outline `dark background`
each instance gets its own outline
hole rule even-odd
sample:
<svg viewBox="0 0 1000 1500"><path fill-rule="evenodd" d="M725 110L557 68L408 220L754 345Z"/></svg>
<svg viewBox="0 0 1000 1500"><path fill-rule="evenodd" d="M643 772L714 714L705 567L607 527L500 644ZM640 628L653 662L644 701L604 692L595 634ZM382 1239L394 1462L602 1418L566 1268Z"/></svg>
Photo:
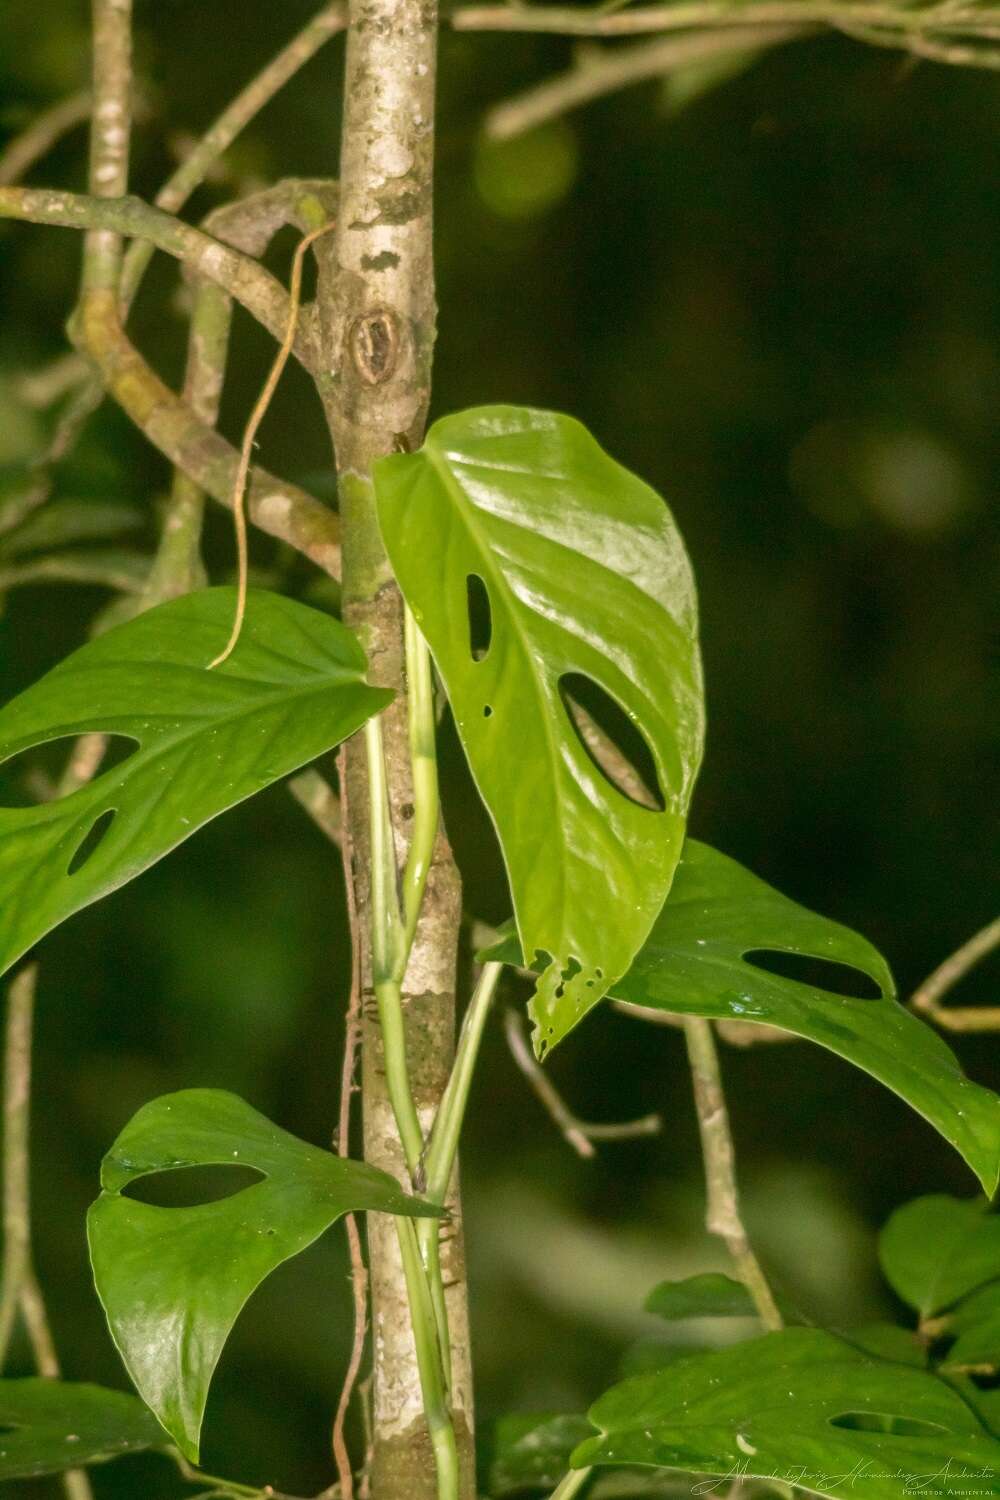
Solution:
<svg viewBox="0 0 1000 1500"><path fill-rule="evenodd" d="M785 47L681 108L660 84L638 86L503 149L481 144L484 108L569 62L560 39L446 35L443 40L437 230L441 309L434 412L497 399L568 409L668 498L687 541L699 582L711 733L691 827L797 898L865 931L890 958L903 993L997 910L998 669L1000 320L1000 80L826 37ZM280 787L217 822L128 889L71 921L42 944L34 1121L36 1249L69 1376L124 1384L89 1278L82 1227L104 1149L143 1100L186 1085L226 1086L307 1139L324 1141L334 1115L348 965L339 860ZM667 1126L658 1140L606 1146L589 1165L568 1152L508 1059L498 1025L488 1038L463 1152L480 1410L578 1410L617 1374L622 1351L650 1326L639 1305L656 1280L724 1263L706 1238L689 1086L679 1037L600 1011L558 1051L551 1072L581 1116L607 1120L661 1110ZM802 1043L724 1054L749 1224L776 1279L820 1316L844 1323L894 1312L874 1262L874 1229L908 1196L976 1187L953 1152L885 1089ZM335 1232L272 1278L241 1317L212 1389L203 1455L207 1469L305 1494L330 1482L326 1434L346 1355L350 1306L341 1236ZM134 188L151 198L187 133L197 133L314 7L139 0L136 53L153 115L136 133ZM42 447L49 418L24 404L17 377L57 355L77 280L79 241L68 230L0 226L0 468L11 477ZM229 153L227 180L199 193L187 216L267 179L334 171L342 41L315 59ZM87 77L87 7L79 0L8 0L0 10L0 123L9 134ZM0 624L0 687L9 697L82 641L106 594L65 585L10 594ZM164 463L106 406L60 473L58 495L128 498L151 520L169 477ZM290 369L261 436L264 462L331 496L328 444L317 400ZM448 814L472 910L494 921L508 915L495 841L447 734ZM178 380L184 349L174 266L158 258L134 314L135 338L169 380ZM240 314L222 426L237 437L264 373L269 344ZM93 1471L99 1497L180 1494L172 1468L157 1458ZM40 166L31 180L82 188L85 140L77 131ZM232 572L230 525L217 507L210 515L206 554L215 580ZM969 1038L957 1047L971 1076L998 1086L997 1043ZM300 588L304 576L264 542L255 557L266 574ZM965 983L955 998L995 999L996 963ZM269 262L284 275L292 240L281 239ZM11 1486L39 1500L56 1486Z"/></svg>

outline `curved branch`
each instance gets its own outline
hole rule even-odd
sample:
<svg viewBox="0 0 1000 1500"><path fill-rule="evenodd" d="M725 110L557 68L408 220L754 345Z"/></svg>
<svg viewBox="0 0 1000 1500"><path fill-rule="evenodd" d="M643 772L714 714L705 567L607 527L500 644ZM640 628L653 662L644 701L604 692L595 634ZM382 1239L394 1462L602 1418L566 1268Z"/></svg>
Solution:
<svg viewBox="0 0 1000 1500"><path fill-rule="evenodd" d="M67 133L85 122L90 116L92 97L89 90L82 90L59 101L43 112L19 135L11 140L0 155L0 185L9 185L18 181Z"/></svg>

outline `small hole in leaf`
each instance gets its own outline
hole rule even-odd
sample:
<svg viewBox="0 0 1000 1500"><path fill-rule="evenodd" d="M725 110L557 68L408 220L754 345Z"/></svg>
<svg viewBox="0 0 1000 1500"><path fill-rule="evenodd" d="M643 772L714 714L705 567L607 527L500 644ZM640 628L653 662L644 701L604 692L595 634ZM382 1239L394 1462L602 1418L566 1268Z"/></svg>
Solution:
<svg viewBox="0 0 1000 1500"><path fill-rule="evenodd" d="M104 751L91 761L91 757L100 746L95 735L89 734L82 736L65 736L42 743L19 752L0 764L0 807L16 808L36 804L41 801L55 801L77 789L79 781L60 794L60 783L76 751L79 755L79 770L91 772L87 780L98 774L102 775L118 767L139 749L138 741L128 736L120 735L101 736Z"/></svg>
<svg viewBox="0 0 1000 1500"><path fill-rule="evenodd" d="M882 994L877 984L866 974L852 966L808 955L775 950L761 949L744 953L744 962L764 972L842 997L869 1001L882 999Z"/></svg>
<svg viewBox="0 0 1000 1500"><path fill-rule="evenodd" d="M937 1436L948 1430L936 1423L897 1415L867 1412L848 1412L829 1419L829 1426L848 1430L888 1434L903 1437Z"/></svg>
<svg viewBox="0 0 1000 1500"><path fill-rule="evenodd" d="M482 661L488 653L492 639L492 613L489 595L485 582L479 575L469 574L467 578L467 602L469 629L469 643L470 653L474 661Z"/></svg>
<svg viewBox="0 0 1000 1500"><path fill-rule="evenodd" d="M634 803L650 810L664 810L665 802L659 782L654 756L642 732L624 709L601 685L581 673L567 673L560 678L559 687L565 709L584 749L592 762L617 791Z"/></svg>
<svg viewBox="0 0 1000 1500"><path fill-rule="evenodd" d="M107 809L96 820L76 850L67 868L67 875L74 875L87 864L107 835L117 814L115 809Z"/></svg>
<svg viewBox="0 0 1000 1500"><path fill-rule="evenodd" d="M218 1201L234 1196L263 1179L263 1174L251 1167L241 1164L194 1165L192 1166L152 1173L130 1184L124 1191L123 1196L160 1207L180 1208L193 1207Z"/></svg>
<svg viewBox="0 0 1000 1500"><path fill-rule="evenodd" d="M483 713L484 718L488 718L492 716L493 712L493 709L491 705L488 704L484 706Z"/></svg>

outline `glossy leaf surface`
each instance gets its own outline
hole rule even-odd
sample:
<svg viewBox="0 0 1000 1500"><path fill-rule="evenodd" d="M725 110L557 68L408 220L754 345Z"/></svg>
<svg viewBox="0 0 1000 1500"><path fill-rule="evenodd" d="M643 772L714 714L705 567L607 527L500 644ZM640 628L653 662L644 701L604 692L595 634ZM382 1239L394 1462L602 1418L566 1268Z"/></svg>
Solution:
<svg viewBox="0 0 1000 1500"><path fill-rule="evenodd" d="M343 1159L290 1136L234 1095L222 1091L195 1089L158 1098L139 1111L120 1134L102 1165L102 1193L88 1214L88 1236L96 1284L117 1347L140 1394L185 1455L197 1462L199 1436L211 1377L231 1328L250 1295L277 1266L302 1251L344 1213L369 1209L405 1215L435 1215L441 1211L404 1195L393 1178L365 1164ZM167 1208L123 1196L123 1190L147 1175L203 1165L250 1166L263 1179L225 1198L181 1208Z"/></svg>
<svg viewBox="0 0 1000 1500"><path fill-rule="evenodd" d="M729 1348L698 1355L616 1386L598 1400L588 1415L601 1434L583 1443L573 1454L574 1465L641 1464L729 1478L771 1478L841 1500L897 1500L932 1475L947 1471L938 1493L948 1494L942 1484L953 1483L956 1496L973 1482L961 1475L972 1471L983 1495L1000 1495L1000 1446L956 1392L934 1375L897 1363L876 1359L820 1330L789 1329Z"/></svg>
<svg viewBox="0 0 1000 1500"><path fill-rule="evenodd" d="M0 808L0 973L60 921L138 875L210 819L335 746L383 706L391 695L365 685L366 660L354 636L337 621L288 599L264 592L251 593L244 630L234 654L219 669L205 670L226 639L235 605L232 589L210 589L162 605L86 644L0 711L0 761L45 742L91 731L105 731L135 740L137 748L129 758L68 797L32 808ZM86 842L97 824L105 833L81 864Z"/></svg>
<svg viewBox="0 0 1000 1500"><path fill-rule="evenodd" d="M524 952L545 957L531 1009L539 1055L556 1044L629 966L662 904L680 853L688 805L703 750L703 697L693 581L682 541L664 502L653 490L611 459L580 424L562 415L499 405L476 409L434 423L420 452L388 457L375 466L379 513L385 542L401 588L434 654L476 782L498 829ZM615 785L586 750L563 699L562 679L581 675L603 690L641 733L654 761L665 810L641 807ZM489 626L474 631L469 596L485 590Z"/></svg>
<svg viewBox="0 0 1000 1500"><path fill-rule="evenodd" d="M883 1272L897 1294L925 1318L937 1314L987 1282L1000 1277L1000 1215L989 1213L982 1200L963 1200L944 1195L930 1195L905 1204L890 1217L879 1237L879 1257Z"/></svg>
<svg viewBox="0 0 1000 1500"><path fill-rule="evenodd" d="M0 1480L38 1477L105 1461L165 1444L163 1433L155 1418L135 1396L93 1385L69 1383L39 1378L0 1380Z"/></svg>
<svg viewBox="0 0 1000 1500"><path fill-rule="evenodd" d="M732 1278L721 1273L704 1273L679 1281L668 1281L656 1287L646 1300L645 1307L647 1311L668 1320L705 1317L756 1317L757 1313L746 1287Z"/></svg>
<svg viewBox="0 0 1000 1500"><path fill-rule="evenodd" d="M897 1002L889 966L871 943L851 930L792 902L733 860L703 844L687 840L669 898L630 971L610 988L614 998L674 1013L768 1024L817 1043L874 1076L926 1118L963 1156L989 1194L996 1190L1000 1168L1000 1097L968 1080L945 1042ZM746 958L760 952L806 956L852 968L875 983L882 998L857 999L764 970ZM487 952L513 963L521 961L517 942L510 938Z"/></svg>

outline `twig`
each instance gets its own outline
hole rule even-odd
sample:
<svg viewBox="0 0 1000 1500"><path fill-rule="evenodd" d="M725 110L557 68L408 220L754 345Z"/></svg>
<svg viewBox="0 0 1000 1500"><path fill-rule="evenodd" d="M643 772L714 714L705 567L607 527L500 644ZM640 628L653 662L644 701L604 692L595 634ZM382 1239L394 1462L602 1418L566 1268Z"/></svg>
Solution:
<svg viewBox="0 0 1000 1500"><path fill-rule="evenodd" d="M343 813L340 799L323 776L314 769L307 769L289 780L288 785L289 792L308 814L317 826L333 844L339 847L342 843L343 829Z"/></svg>
<svg viewBox="0 0 1000 1500"><path fill-rule="evenodd" d="M131 127L131 102L132 0L92 0L93 108L91 118L89 184L91 197L97 201L118 199L127 192ZM96 290L116 290L120 276L122 247L121 232L116 226L94 222L87 225L83 263L83 295ZM45 190L38 190L40 198L48 196Z"/></svg>
<svg viewBox="0 0 1000 1500"><path fill-rule="evenodd" d="M590 1159L596 1155L594 1141L620 1140L656 1134L662 1129L662 1118L654 1113L626 1123L598 1124L582 1121L575 1116L563 1100L543 1068L535 1060L519 1013L510 1007L504 1015L505 1034L511 1054L536 1095L566 1140L581 1158Z"/></svg>
<svg viewBox="0 0 1000 1500"><path fill-rule="evenodd" d="M972 936L929 975L914 993L909 1003L911 1008L943 1028L957 1032L989 1032L1000 1030L1000 1007L957 1007L950 1009L941 1005L942 998L976 965L1000 947L1000 917Z"/></svg>
<svg viewBox="0 0 1000 1500"><path fill-rule="evenodd" d="M550 78L490 110L485 119L485 134L495 139L509 139L618 89L664 75L690 64L734 52L765 49L806 34L807 27L786 25L733 27L720 32L708 30L659 40L582 56L568 72Z"/></svg>
<svg viewBox="0 0 1000 1500"><path fill-rule="evenodd" d="M9 185L18 181L67 133L85 122L90 117L92 98L90 90L81 90L59 101L38 115L24 131L8 143L0 157L0 185Z"/></svg>
<svg viewBox="0 0 1000 1500"><path fill-rule="evenodd" d="M733 1143L717 1055L710 1022L692 1016L685 1019L684 1025L705 1166L706 1188L706 1228L725 1242L740 1278L748 1290L763 1324L770 1330L783 1328L783 1321L763 1271L750 1244L740 1213Z"/></svg>

